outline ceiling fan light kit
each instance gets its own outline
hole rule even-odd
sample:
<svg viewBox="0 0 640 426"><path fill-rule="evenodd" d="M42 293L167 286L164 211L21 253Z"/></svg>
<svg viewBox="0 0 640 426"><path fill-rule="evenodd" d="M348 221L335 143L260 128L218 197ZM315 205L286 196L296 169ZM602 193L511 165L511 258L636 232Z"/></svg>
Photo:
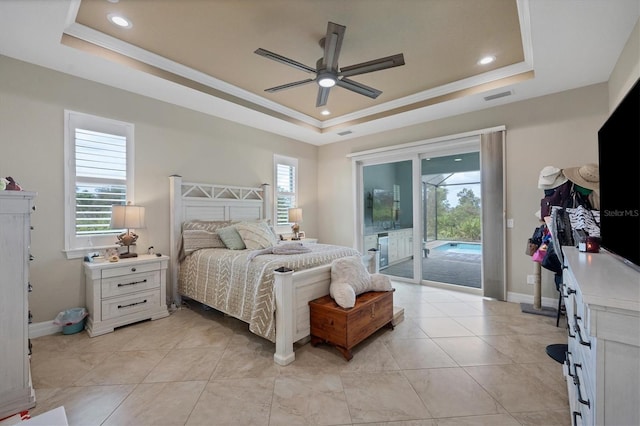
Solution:
<svg viewBox="0 0 640 426"><path fill-rule="evenodd" d="M324 50L324 56L317 61L316 69L273 52L260 48L253 52L264 57L289 66L304 72L315 74L315 78L310 78L265 89L266 92L273 93L315 82L319 85L316 103L316 107L321 107L327 104L330 87L337 86L371 98L375 99L383 92L376 89L346 78L367 73L404 65L404 57L402 53L365 62L345 67L339 69L338 60L346 27L329 21L326 36L320 40L320 45Z"/></svg>

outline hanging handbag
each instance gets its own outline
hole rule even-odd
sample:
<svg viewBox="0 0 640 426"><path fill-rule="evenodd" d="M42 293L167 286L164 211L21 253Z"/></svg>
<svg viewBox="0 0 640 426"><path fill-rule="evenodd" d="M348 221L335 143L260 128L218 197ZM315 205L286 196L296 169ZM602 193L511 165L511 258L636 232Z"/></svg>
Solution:
<svg viewBox="0 0 640 426"><path fill-rule="evenodd" d="M529 238L527 243L526 245L525 254L529 256L532 256L538 248L540 246L531 238Z"/></svg>

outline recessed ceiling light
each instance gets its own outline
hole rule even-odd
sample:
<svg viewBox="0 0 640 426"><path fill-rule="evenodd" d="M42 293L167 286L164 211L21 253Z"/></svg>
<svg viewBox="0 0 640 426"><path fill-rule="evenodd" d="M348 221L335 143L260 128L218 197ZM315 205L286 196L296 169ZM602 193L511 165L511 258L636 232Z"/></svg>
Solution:
<svg viewBox="0 0 640 426"><path fill-rule="evenodd" d="M330 111L328 110L325 110L321 111L321 114L326 116L329 115L330 115Z"/></svg>
<svg viewBox="0 0 640 426"><path fill-rule="evenodd" d="M495 61L497 57L493 56L485 56L478 61L478 64L483 65L487 65Z"/></svg>
<svg viewBox="0 0 640 426"><path fill-rule="evenodd" d="M132 24L130 20L126 18L121 15L113 13L111 13L107 15L108 20L114 24L115 25L122 28L131 28Z"/></svg>

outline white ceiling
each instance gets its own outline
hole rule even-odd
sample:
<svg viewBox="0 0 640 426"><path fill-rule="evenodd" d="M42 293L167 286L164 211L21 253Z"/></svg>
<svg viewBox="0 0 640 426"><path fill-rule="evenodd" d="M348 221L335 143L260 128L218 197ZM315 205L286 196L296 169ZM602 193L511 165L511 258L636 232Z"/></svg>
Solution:
<svg viewBox="0 0 640 426"><path fill-rule="evenodd" d="M0 0L0 54L195 110L316 145L325 144L606 81L640 14L640 0L375 0L153 0ZM339 66L350 65L398 53L405 54L406 65L351 78L384 92L376 101L340 88L332 88L327 106L334 114L324 119L315 107L316 83L268 95L263 89L310 76L252 53L259 46L313 67L322 53L317 41L324 35L328 20L347 26ZM133 33L112 28L103 15L111 8L125 12L134 20ZM492 68L482 69L475 62L485 53L495 54L498 59ZM513 94L486 102L484 97L509 91Z"/></svg>

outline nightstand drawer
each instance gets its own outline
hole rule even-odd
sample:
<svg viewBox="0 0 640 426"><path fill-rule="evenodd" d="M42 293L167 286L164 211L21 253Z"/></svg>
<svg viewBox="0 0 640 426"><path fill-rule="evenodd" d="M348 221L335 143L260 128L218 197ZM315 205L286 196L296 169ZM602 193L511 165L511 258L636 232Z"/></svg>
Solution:
<svg viewBox="0 0 640 426"><path fill-rule="evenodd" d="M151 290L139 293L133 296L129 295L107 300L102 302L102 320L105 320L151 309L160 305L160 290Z"/></svg>
<svg viewBox="0 0 640 426"><path fill-rule="evenodd" d="M107 278L125 275L129 275L133 273L139 273L153 271L159 271L161 268L161 262L148 262L146 263L139 263L127 265L111 268L106 268L102 270L101 275L102 279Z"/></svg>
<svg viewBox="0 0 640 426"><path fill-rule="evenodd" d="M101 283L101 297L106 298L116 296L124 295L144 290L159 288L160 284L160 270L157 270L146 273L135 273L127 275L103 279Z"/></svg>

